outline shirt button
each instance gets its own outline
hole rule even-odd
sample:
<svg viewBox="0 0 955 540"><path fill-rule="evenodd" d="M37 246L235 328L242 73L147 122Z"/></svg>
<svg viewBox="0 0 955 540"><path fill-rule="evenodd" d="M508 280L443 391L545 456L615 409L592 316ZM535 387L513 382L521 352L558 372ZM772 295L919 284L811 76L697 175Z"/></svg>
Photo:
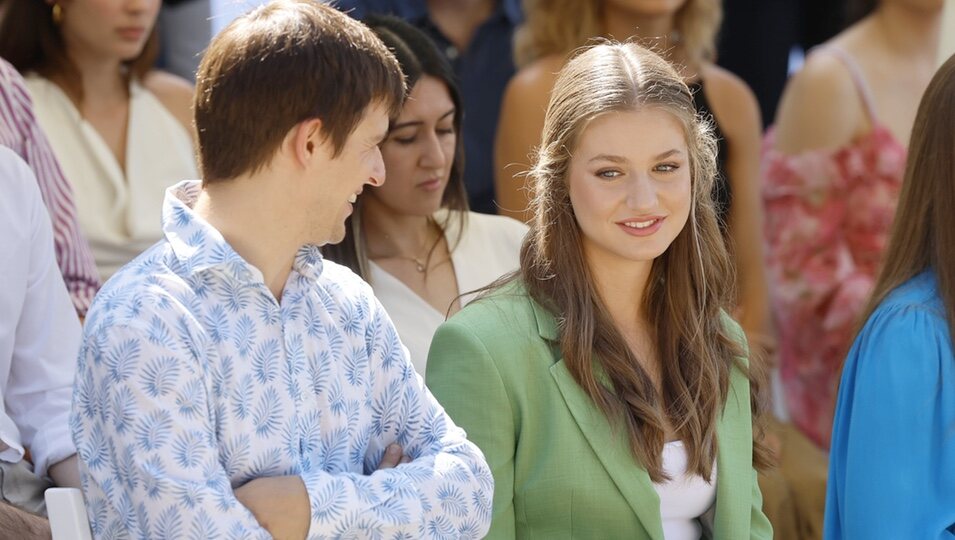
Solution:
<svg viewBox="0 0 955 540"><path fill-rule="evenodd" d="M455 46L451 45L445 49L445 53L448 59L454 61L459 55L459 51Z"/></svg>

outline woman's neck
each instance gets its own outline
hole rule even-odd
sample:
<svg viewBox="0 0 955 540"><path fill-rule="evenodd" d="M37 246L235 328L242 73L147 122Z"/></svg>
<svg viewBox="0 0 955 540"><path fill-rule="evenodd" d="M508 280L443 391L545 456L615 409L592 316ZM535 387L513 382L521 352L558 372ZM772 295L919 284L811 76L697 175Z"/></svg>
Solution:
<svg viewBox="0 0 955 540"><path fill-rule="evenodd" d="M378 201L372 195L363 200L361 216L369 258L375 259L395 257L416 258L425 257L434 245L440 232L430 216L402 214L394 211Z"/></svg>
<svg viewBox="0 0 955 540"><path fill-rule="evenodd" d="M934 63L940 39L941 21L941 9L935 10L926 10L909 7L893 2L885 2L873 15L873 21L883 35L890 49L899 55Z"/></svg>
<svg viewBox="0 0 955 540"><path fill-rule="evenodd" d="M101 56L89 53L81 48L68 46L68 56L80 74L81 79L84 104L103 104L126 100L129 96L128 82L122 71L122 63L114 58L105 58Z"/></svg>
<svg viewBox="0 0 955 540"><path fill-rule="evenodd" d="M606 307L614 323L629 343L633 339L643 334L644 322L643 303L653 261L639 262L622 260L614 256L609 256L599 248L591 249L584 248L585 258L599 296Z"/></svg>
<svg viewBox="0 0 955 540"><path fill-rule="evenodd" d="M672 39L676 24L675 13L656 15L645 15L617 6L605 1L600 15L604 36L620 41L635 37L644 45L657 46L658 50L666 56L668 60L679 65L685 64L686 60L683 54Z"/></svg>

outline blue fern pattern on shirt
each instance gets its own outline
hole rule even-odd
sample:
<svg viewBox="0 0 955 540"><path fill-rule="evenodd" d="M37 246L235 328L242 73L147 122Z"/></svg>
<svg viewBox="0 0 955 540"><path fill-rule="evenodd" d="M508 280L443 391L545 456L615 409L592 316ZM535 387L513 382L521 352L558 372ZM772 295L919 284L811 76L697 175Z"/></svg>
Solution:
<svg viewBox="0 0 955 540"><path fill-rule="evenodd" d="M307 490L311 511L310 539L353 538L480 538L489 526L493 480L481 454L452 423L415 374L389 318L365 284L345 268L323 260L315 245L300 249L280 301L276 301L256 269L243 261L218 232L190 210L201 186L187 181L168 190L163 213L164 239L121 270L104 287L88 314L78 368L70 426L78 451L91 528L96 538L173 538L200 539L269 538L252 515L236 500L233 489L262 476L300 475ZM392 469L375 471L387 445L397 441L414 461Z"/></svg>

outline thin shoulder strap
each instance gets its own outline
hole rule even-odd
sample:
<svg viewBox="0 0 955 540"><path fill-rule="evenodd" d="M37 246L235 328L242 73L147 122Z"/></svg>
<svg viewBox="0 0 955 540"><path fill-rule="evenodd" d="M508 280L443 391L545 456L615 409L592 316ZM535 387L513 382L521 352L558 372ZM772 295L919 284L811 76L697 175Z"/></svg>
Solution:
<svg viewBox="0 0 955 540"><path fill-rule="evenodd" d="M819 47L816 51L821 51L825 53L829 53L841 61L849 73L860 96L870 121L875 125L877 118L872 94L870 88L865 79L863 72L853 57L846 51L838 46L829 44L823 47Z"/></svg>

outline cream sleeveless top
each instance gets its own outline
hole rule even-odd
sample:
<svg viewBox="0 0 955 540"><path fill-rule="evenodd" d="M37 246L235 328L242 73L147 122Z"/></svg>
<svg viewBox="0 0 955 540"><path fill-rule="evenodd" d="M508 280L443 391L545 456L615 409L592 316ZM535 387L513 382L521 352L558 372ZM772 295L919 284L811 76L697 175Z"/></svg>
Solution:
<svg viewBox="0 0 955 540"><path fill-rule="evenodd" d="M121 267L158 240L161 236L160 216L165 189L181 180L199 178L191 136L154 95L136 81L131 82L126 151L126 171L122 170L111 150L93 126L83 119L68 97L57 85L35 74L29 74L25 79L33 100L37 119L48 138L67 179L73 186L79 222L91 244L97 268L103 280L107 279Z"/></svg>

